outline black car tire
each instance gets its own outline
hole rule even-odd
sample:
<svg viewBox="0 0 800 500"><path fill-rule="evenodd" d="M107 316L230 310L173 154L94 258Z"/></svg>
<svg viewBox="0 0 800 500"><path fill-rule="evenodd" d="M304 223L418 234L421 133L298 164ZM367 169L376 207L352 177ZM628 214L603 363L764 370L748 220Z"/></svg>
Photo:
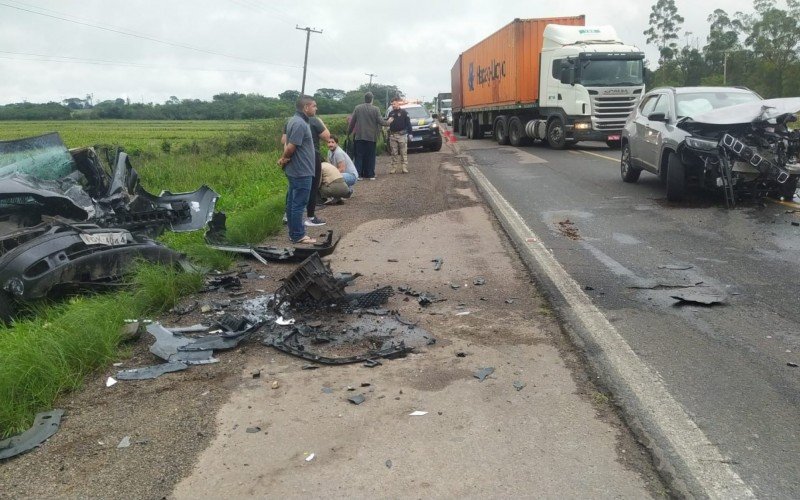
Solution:
<svg viewBox="0 0 800 500"><path fill-rule="evenodd" d="M795 175L791 175L787 181L783 184L778 187L777 193L778 197L784 199L788 201L792 201L798 186L798 181L800 178L800 176Z"/></svg>
<svg viewBox="0 0 800 500"><path fill-rule="evenodd" d="M436 143L431 145L427 148L429 151L436 152L440 151L442 147L442 142L440 141Z"/></svg>
<svg viewBox="0 0 800 500"><path fill-rule="evenodd" d="M511 145L516 147L523 146L525 142L526 136L525 132L524 127L520 118L516 116L509 118L508 125L508 133L509 141Z"/></svg>
<svg viewBox="0 0 800 500"><path fill-rule="evenodd" d="M670 151L669 155L666 176L666 190L667 200L671 202L676 202L681 201L685 198L686 192L686 179L685 166L676 153Z"/></svg>
<svg viewBox="0 0 800 500"><path fill-rule="evenodd" d="M630 147L628 143L625 143L622 147L620 165L620 171L622 180L627 183L633 183L637 182L642 171L632 166L630 155Z"/></svg>
<svg viewBox="0 0 800 500"><path fill-rule="evenodd" d="M509 135L508 130L509 124L508 119L505 115L501 115L496 119L494 129L494 135L496 140L499 145L509 145Z"/></svg>
<svg viewBox="0 0 800 500"><path fill-rule="evenodd" d="M621 140L608 140L607 139L606 144L610 149L620 149L621 144Z"/></svg>
<svg viewBox="0 0 800 500"><path fill-rule="evenodd" d="M560 117L555 117L548 123L547 130L547 142L552 149L560 150L565 148L567 143L566 138L566 133L563 121Z"/></svg>
<svg viewBox="0 0 800 500"><path fill-rule="evenodd" d="M14 298L7 292L3 290L0 290L0 325L5 324L9 324L13 318L16 311Z"/></svg>

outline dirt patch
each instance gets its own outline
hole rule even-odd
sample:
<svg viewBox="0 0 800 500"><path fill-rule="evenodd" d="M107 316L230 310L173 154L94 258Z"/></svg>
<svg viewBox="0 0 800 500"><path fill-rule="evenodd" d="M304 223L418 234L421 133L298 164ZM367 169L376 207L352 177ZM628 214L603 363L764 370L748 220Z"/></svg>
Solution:
<svg viewBox="0 0 800 500"><path fill-rule="evenodd" d="M571 220L567 219L558 222L558 229L561 234L572 240L577 240L581 239L580 235L577 228Z"/></svg>

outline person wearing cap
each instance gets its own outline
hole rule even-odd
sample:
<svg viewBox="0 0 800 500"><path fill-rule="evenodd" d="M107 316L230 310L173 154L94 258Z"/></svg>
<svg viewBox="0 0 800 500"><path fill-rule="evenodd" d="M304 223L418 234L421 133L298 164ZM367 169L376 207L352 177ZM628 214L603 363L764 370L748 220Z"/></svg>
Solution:
<svg viewBox="0 0 800 500"><path fill-rule="evenodd" d="M408 169L407 150L407 143L412 134L412 125L407 111L401 107L403 100L396 96L391 101L392 108L387 117L387 121L389 124L389 144L392 161L389 173L393 174L399 170L403 173L409 173Z"/></svg>
<svg viewBox="0 0 800 500"><path fill-rule="evenodd" d="M355 145L354 163L360 177L372 180L376 179L375 171L376 155L376 143L383 126L387 126L388 122L384 120L378 108L373 104L373 96L372 92L367 92L364 97L365 102L356 106L352 114L348 127L348 135L354 133Z"/></svg>

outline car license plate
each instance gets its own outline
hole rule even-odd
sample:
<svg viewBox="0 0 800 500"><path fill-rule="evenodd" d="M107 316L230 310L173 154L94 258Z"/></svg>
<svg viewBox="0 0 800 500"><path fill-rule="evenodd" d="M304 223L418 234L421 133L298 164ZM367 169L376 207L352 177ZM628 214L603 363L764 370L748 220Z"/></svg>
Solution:
<svg viewBox="0 0 800 500"><path fill-rule="evenodd" d="M620 135L609 135L607 138L608 141L617 141L621 139Z"/></svg>
<svg viewBox="0 0 800 500"><path fill-rule="evenodd" d="M88 245L106 245L110 246L127 244L127 240L126 233L122 232L116 233L111 232L107 233L96 233L86 234L88 233L79 234L83 242Z"/></svg>
<svg viewBox="0 0 800 500"><path fill-rule="evenodd" d="M412 136L410 140L413 142L415 141L419 141L422 140L422 137L418 137Z"/></svg>

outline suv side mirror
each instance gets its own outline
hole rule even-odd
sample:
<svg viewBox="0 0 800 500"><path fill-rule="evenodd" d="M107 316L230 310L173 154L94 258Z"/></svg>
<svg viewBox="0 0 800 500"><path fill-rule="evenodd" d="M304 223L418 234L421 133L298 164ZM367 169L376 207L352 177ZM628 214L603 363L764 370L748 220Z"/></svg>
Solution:
<svg viewBox="0 0 800 500"><path fill-rule="evenodd" d="M561 68L560 78L560 82L564 84L574 85L574 73L573 68L565 66Z"/></svg>
<svg viewBox="0 0 800 500"><path fill-rule="evenodd" d="M648 117L649 121L663 122L667 122L667 118L665 113L659 113L661 112L657 113L651 113Z"/></svg>

